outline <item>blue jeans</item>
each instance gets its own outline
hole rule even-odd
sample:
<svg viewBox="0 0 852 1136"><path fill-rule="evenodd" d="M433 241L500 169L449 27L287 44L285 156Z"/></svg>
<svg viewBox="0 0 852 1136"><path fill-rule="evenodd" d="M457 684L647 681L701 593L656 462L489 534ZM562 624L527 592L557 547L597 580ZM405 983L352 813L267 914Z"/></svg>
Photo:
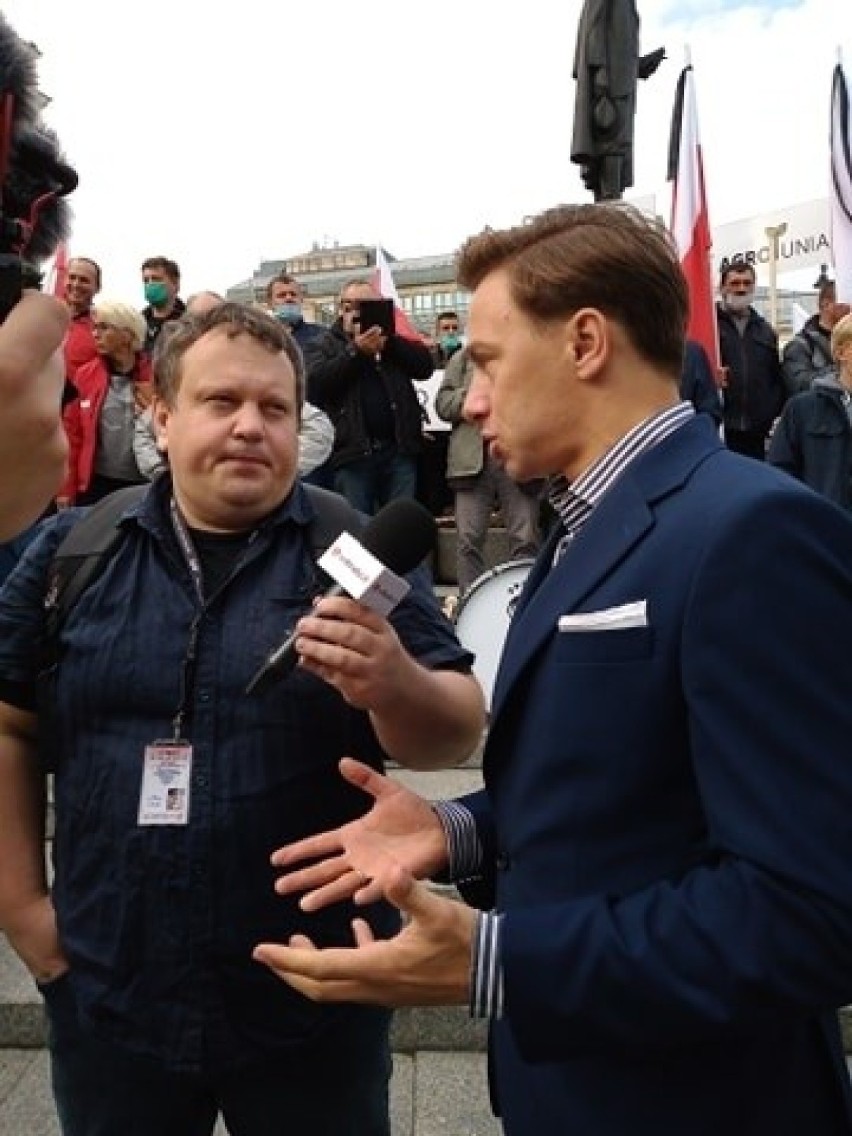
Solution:
<svg viewBox="0 0 852 1136"><path fill-rule="evenodd" d="M416 493L416 463L414 458L400 455L392 442L377 447L368 455L346 464L335 471L334 489L347 499L353 507L367 515L375 515L386 503L399 498L414 498Z"/></svg>
<svg viewBox="0 0 852 1136"><path fill-rule="evenodd" d="M296 1052L283 1051L259 1063L211 1075L169 1072L156 1063L96 1039L81 1028L67 977L42 988L49 1018L52 1085L63 1136L210 1136L220 1113L232 1136L390 1136L388 1093L391 1065L388 1040L389 1012L369 1010L357 1025L333 1031L322 1045Z"/></svg>

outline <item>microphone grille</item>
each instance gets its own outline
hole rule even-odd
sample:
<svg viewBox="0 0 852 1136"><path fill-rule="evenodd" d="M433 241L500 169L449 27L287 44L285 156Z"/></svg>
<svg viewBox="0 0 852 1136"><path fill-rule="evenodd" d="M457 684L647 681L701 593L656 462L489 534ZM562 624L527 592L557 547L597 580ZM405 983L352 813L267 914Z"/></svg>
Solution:
<svg viewBox="0 0 852 1136"><path fill-rule="evenodd" d="M416 568L435 545L436 523L430 512L414 499L401 498L390 502L370 521L360 536L360 543L389 569L398 575L404 575Z"/></svg>

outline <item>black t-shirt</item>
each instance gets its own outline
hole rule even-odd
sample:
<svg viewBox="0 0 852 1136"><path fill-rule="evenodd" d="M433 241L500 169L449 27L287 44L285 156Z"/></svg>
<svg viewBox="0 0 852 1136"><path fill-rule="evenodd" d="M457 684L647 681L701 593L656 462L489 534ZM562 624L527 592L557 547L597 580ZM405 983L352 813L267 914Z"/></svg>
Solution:
<svg viewBox="0 0 852 1136"><path fill-rule="evenodd" d="M252 536L252 531L236 533L216 533L203 530L188 529L201 565L205 597L211 597L230 575Z"/></svg>

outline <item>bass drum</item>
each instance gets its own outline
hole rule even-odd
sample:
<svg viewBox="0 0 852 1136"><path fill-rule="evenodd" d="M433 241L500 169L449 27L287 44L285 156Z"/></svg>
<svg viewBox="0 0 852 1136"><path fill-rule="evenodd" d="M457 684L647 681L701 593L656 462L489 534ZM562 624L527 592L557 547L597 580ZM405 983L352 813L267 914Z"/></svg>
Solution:
<svg viewBox="0 0 852 1136"><path fill-rule="evenodd" d="M460 599L455 616L455 630L461 644L476 655L472 670L483 688L487 707L490 711L494 683L505 640L518 598L534 563L534 559L520 559L501 564L486 572L476 579Z"/></svg>

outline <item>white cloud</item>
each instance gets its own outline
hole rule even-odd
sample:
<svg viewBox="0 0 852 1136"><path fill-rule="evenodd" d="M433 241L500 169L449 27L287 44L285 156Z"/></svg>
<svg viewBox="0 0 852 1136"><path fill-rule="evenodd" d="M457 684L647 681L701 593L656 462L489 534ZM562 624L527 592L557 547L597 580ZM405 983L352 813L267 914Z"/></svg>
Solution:
<svg viewBox="0 0 852 1136"><path fill-rule="evenodd" d="M446 251L483 225L508 223L558 200L589 200L569 157L574 88L571 72L579 2L470 0L452 6L365 0L300 6L249 0L222 9L203 0L150 0L139 6L105 0L6 0L3 12L20 33L40 44L42 86L53 100L48 114L80 176L72 250L99 258L105 269L105 293L141 303L138 267L146 254L175 256L184 270L184 293L204 287L223 288L250 274L261 258L296 254L326 236L343 242L380 240L399 257ZM828 96L843 0L804 0L796 7L751 7L701 15L695 2L673 21L671 0L640 0L643 50L665 43L670 57L655 77L640 86L636 134L636 192L662 190L671 104L686 41L692 46L713 219L719 222L826 193Z"/></svg>

